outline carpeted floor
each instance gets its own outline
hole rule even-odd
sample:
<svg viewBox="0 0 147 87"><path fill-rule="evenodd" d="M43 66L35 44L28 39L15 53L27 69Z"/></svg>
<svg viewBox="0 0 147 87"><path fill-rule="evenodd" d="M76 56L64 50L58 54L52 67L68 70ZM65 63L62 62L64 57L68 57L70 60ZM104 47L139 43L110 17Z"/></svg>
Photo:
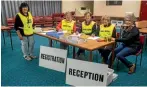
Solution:
<svg viewBox="0 0 147 87"><path fill-rule="evenodd" d="M65 82L65 74L61 72L53 71L55 70L48 69L41 67L39 67L39 60L38 58L31 61L26 61L22 56L21 46L20 41L17 36L15 32L12 32L12 36L14 49L12 52L11 48L9 36L5 32L6 44L7 45L4 45L3 38L2 34L1 37L1 78L1 82L2 86L68 86ZM142 65L140 68L139 63L141 61L138 61L137 69L136 73L135 73L131 75L127 74L128 70L121 62L119 65L119 71L116 71L115 66L116 68L116 64L114 64L114 67L115 71L118 75L118 77L116 81L110 84L110 86L143 86L147 85L147 49L145 52L144 50L143 57ZM48 46L48 39L46 38L35 35L35 45L34 52L35 50L35 55L39 57L40 47L40 45L47 46ZM93 58L94 56L93 62L101 63L101 59L100 56L97 51L92 52L94 53ZM128 58L130 61L135 62L135 56L129 56ZM72 58L72 51L71 49L68 55L69 58ZM56 47L59 47L59 43L57 43ZM87 56L89 54L88 50L87 52ZM70 49L72 48L71 46Z"/></svg>

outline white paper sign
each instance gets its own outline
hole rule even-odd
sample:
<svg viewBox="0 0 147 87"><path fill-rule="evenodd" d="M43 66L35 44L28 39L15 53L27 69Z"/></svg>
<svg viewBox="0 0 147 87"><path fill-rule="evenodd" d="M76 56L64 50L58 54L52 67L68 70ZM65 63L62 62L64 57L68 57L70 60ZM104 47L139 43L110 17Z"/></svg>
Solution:
<svg viewBox="0 0 147 87"><path fill-rule="evenodd" d="M117 21L117 26L122 26L123 25L123 21Z"/></svg>
<svg viewBox="0 0 147 87"><path fill-rule="evenodd" d="M39 66L51 69L62 72L65 72L66 59L67 55L67 50L60 49L43 46L40 46L40 53L39 62Z"/></svg>
<svg viewBox="0 0 147 87"><path fill-rule="evenodd" d="M111 20L111 24L117 25L117 20Z"/></svg>
<svg viewBox="0 0 147 87"><path fill-rule="evenodd" d="M67 58L67 62L66 77L66 84L69 84L75 86L106 86L107 84L107 79L108 65L96 63L85 61L78 60Z"/></svg>

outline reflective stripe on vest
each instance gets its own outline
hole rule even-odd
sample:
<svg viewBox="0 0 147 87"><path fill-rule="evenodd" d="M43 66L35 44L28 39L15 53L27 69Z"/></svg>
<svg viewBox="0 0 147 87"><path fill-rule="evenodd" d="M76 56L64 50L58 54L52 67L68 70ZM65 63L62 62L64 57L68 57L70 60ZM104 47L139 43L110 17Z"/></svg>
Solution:
<svg viewBox="0 0 147 87"><path fill-rule="evenodd" d="M103 38L106 37L112 37L113 30L115 26L115 25L112 24L108 27L104 27L103 23L102 25L100 25L99 37Z"/></svg>
<svg viewBox="0 0 147 87"><path fill-rule="evenodd" d="M28 12L28 17L25 16L20 13L18 13L19 16L23 24L23 27L24 35L32 35L33 33L33 29L32 24L33 26L33 20L32 16L30 12Z"/></svg>
<svg viewBox="0 0 147 87"><path fill-rule="evenodd" d="M93 25L96 23L94 21L90 21L92 22L88 25L85 24L85 20L83 23L82 21L82 33L83 33L87 34L92 32Z"/></svg>
<svg viewBox="0 0 147 87"><path fill-rule="evenodd" d="M66 31L71 34L72 32L73 34L73 29L75 21L71 20L73 21L69 22L64 19L63 21L62 19L62 27L61 25L62 30Z"/></svg>

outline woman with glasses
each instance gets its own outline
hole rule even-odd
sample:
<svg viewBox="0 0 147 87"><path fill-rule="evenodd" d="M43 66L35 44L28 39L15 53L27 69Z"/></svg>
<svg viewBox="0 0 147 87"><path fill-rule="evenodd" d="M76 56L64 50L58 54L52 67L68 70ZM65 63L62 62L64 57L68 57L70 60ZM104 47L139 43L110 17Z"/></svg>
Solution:
<svg viewBox="0 0 147 87"><path fill-rule="evenodd" d="M130 55L134 54L138 52L138 49L139 51L141 47L139 37L139 31L134 24L134 16L126 16L125 19L125 24L123 26L123 30L124 28L121 38L115 39L116 38L111 39L114 40L116 42L121 42L121 44L114 50L115 54L114 52L116 58L120 60L124 65L125 63L125 66L129 69L128 73L131 74L135 71L135 64L131 63L133 62L128 61L126 57ZM110 63L109 67L112 67L112 64ZM111 61L111 58L110 59Z"/></svg>

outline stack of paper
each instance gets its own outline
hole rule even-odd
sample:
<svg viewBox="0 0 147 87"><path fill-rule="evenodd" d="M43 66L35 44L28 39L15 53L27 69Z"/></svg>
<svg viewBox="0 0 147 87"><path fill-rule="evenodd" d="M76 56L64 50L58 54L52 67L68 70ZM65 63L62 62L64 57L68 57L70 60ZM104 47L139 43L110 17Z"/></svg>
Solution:
<svg viewBox="0 0 147 87"><path fill-rule="evenodd" d="M90 37L87 39L96 40L99 38L101 38L96 36L94 37Z"/></svg>

